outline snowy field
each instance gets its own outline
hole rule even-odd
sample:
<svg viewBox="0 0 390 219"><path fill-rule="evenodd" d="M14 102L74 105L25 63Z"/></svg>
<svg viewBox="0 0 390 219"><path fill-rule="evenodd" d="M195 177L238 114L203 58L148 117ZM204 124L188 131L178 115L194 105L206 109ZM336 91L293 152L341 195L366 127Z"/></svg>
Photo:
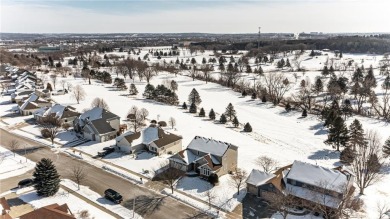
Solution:
<svg viewBox="0 0 390 219"><path fill-rule="evenodd" d="M95 207L62 189L60 189L57 194L51 197L40 197L33 191L20 195L20 199L27 203L31 204L35 208L40 208L52 204L56 203L60 205L67 204L71 211L77 218L81 218L80 215L81 212L87 210L91 218L100 219L105 219L114 218L114 217Z"/></svg>
<svg viewBox="0 0 390 219"><path fill-rule="evenodd" d="M0 147L0 179L4 179L23 174L24 173L35 168L35 163L17 154L14 155L11 151L8 150L1 146Z"/></svg>

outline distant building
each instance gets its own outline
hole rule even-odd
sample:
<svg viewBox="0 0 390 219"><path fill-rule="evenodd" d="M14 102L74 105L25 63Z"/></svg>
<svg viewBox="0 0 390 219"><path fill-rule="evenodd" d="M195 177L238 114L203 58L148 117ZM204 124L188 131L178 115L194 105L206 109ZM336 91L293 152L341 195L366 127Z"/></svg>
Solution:
<svg viewBox="0 0 390 219"><path fill-rule="evenodd" d="M38 48L38 51L41 52L54 52L61 51L62 49L62 47L58 46L42 46Z"/></svg>

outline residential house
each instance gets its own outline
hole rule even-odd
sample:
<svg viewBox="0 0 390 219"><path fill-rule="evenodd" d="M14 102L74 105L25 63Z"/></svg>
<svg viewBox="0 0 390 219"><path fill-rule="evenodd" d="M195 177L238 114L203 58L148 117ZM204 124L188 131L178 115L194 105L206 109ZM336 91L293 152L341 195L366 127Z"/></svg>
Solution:
<svg viewBox="0 0 390 219"><path fill-rule="evenodd" d="M53 116L60 120L62 124L66 123L72 126L73 125L73 121L80 115L73 107L69 106L64 106L60 104L56 104L50 107L45 107L41 108L34 112L34 117L38 122L42 122L43 120L49 116Z"/></svg>
<svg viewBox="0 0 390 219"><path fill-rule="evenodd" d="M110 140L116 137L120 127L120 117L102 108L96 107L83 113L77 118L73 122L74 129L75 131L83 134L84 138L94 141L102 142Z"/></svg>
<svg viewBox="0 0 390 219"><path fill-rule="evenodd" d="M354 176L349 170L344 167L340 167L333 169L299 161L294 161L293 164L281 168L273 174L269 174L257 170L253 170L247 181L248 192L256 195L269 201L273 201L269 198L271 193L279 192L279 193L292 196L301 203L303 207L311 208L315 209L315 206L322 206L329 211L333 211L341 206L343 202L354 190L353 184Z"/></svg>
<svg viewBox="0 0 390 219"><path fill-rule="evenodd" d="M237 167L237 163L238 147L229 143L224 142L208 138L197 136L195 136L186 149L181 151L174 155L169 158L170 166L181 170L190 173L196 173L202 177L206 179L209 175L214 174L218 175L219 177L229 172L233 172Z"/></svg>
<svg viewBox="0 0 390 219"><path fill-rule="evenodd" d="M13 103L17 103L17 104L23 101L29 97L33 92L34 94L34 91L30 90L25 91L15 92L10 95L11 97L11 102Z"/></svg>
<svg viewBox="0 0 390 219"><path fill-rule="evenodd" d="M56 204L52 204L40 208L23 215L18 218L23 219L76 219L76 218L72 213L67 204L60 205Z"/></svg>
<svg viewBox="0 0 390 219"><path fill-rule="evenodd" d="M116 138L117 145L121 151L128 153L133 153L137 152L141 150L147 150L158 155L165 154L174 154L182 150L182 137L166 131L160 127L152 125L138 132L128 132L121 135Z"/></svg>
<svg viewBox="0 0 390 219"><path fill-rule="evenodd" d="M37 110L43 107L48 107L52 105L51 102L39 97L37 94L33 93L27 98L27 99L21 102L19 102L19 110L20 114L25 116L27 115L31 115Z"/></svg>

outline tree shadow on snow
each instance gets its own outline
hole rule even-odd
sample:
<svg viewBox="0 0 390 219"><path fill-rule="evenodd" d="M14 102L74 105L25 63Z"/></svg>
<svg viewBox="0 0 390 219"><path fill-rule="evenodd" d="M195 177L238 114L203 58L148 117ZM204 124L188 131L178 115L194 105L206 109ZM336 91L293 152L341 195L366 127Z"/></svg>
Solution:
<svg viewBox="0 0 390 219"><path fill-rule="evenodd" d="M134 201L134 199L125 200L123 204L123 206L127 208L132 210L134 205L135 209L135 213L139 214L143 216L148 215L161 208L160 207L164 202L164 200L166 196L162 197L154 197L142 195L136 197Z"/></svg>
<svg viewBox="0 0 390 219"><path fill-rule="evenodd" d="M324 150L319 150L315 152L309 156L308 155L308 159L315 160L324 160L335 159L339 159L340 153L340 152L334 150L326 149L322 149Z"/></svg>

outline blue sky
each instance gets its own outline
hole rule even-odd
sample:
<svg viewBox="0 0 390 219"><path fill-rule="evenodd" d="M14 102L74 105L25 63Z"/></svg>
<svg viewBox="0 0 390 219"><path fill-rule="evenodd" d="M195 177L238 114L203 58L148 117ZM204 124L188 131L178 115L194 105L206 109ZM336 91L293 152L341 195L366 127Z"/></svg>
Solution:
<svg viewBox="0 0 390 219"><path fill-rule="evenodd" d="M166 32L199 32L222 33L241 33L256 32L259 25L264 32L308 32L312 31L321 32L390 32L390 14L388 10L390 6L390 0L253 0L249 1L217 0L212 1L200 0L178 0L174 1L164 0L148 0L144 1L128 0L115 0L111 1L95 0L72 0L68 1L54 0L49 1L33 0L1 0L1 24L0 28L1 32L48 33L101 33L120 32L124 33L155 32L159 33Z"/></svg>

